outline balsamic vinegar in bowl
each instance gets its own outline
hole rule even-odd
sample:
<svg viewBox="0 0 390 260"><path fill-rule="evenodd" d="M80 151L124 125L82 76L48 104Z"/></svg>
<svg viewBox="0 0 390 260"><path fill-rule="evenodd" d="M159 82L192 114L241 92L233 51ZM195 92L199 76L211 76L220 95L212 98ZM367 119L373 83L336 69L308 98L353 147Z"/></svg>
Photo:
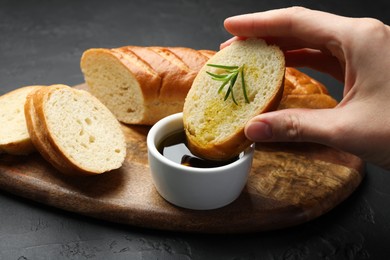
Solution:
<svg viewBox="0 0 390 260"><path fill-rule="evenodd" d="M165 117L152 126L147 136L148 162L153 183L159 194L166 200L174 205L184 208L195 210L209 210L219 208L229 204L238 198L245 186L251 170L255 148L255 144L253 144L242 152L237 158L227 162L216 162L204 160L192 155L186 145L186 138L184 130L182 112Z"/></svg>
<svg viewBox="0 0 390 260"><path fill-rule="evenodd" d="M211 168L220 167L231 163L239 159L241 155L238 156L226 161L216 161L203 159L199 157L192 154L188 147L184 130L180 130L172 133L163 139L157 147L158 151L165 157L174 162L182 165L187 166L199 168Z"/></svg>

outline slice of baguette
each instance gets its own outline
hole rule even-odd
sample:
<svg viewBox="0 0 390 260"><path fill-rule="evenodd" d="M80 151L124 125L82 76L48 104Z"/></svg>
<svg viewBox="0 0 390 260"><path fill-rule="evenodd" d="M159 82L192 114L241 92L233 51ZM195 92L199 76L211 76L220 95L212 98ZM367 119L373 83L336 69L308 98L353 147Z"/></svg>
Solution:
<svg viewBox="0 0 390 260"><path fill-rule="evenodd" d="M53 152L53 149L49 140L49 137L46 132L42 123L38 118L34 103L38 105L37 95L38 90L33 91L35 92L30 93L27 97L24 108L27 126L30 137L32 142L41 155L50 163L57 169L61 172L66 173L71 172L77 170L70 167L64 163L61 154Z"/></svg>
<svg viewBox="0 0 390 260"><path fill-rule="evenodd" d="M134 46L126 46L112 49L96 48L87 50L82 54L80 65L90 92L109 108L119 121L129 124L136 124L151 125L167 115L182 111L185 97L195 77L213 51L198 51L193 49L181 47L166 47L152 46L148 47Z"/></svg>
<svg viewBox="0 0 390 260"><path fill-rule="evenodd" d="M210 67L206 65L202 68L194 81L185 101L183 113L183 120L189 148L195 154L206 159L217 160L226 160L238 155L252 143L245 137L244 130L245 124L256 115L277 108L282 95L285 66L284 56L281 50L276 46L269 46L263 40L249 39L245 41L236 41L213 56L207 63L231 66L244 66L244 76L249 103L245 103L240 77L239 75L233 89L238 106L229 98L223 101L228 85L221 93L217 92L222 82L214 80L206 72L217 74L223 73L221 69Z"/></svg>
<svg viewBox="0 0 390 260"><path fill-rule="evenodd" d="M77 90L64 85L51 85L53 86L44 87L37 90L28 95L25 105L25 110L27 126L32 140L37 149L47 161L60 171L67 174L98 174L119 168L123 164L126 154L126 145L124 135L119 123L111 112L97 99L87 92L82 90Z"/></svg>
<svg viewBox="0 0 390 260"><path fill-rule="evenodd" d="M16 155L26 155L36 150L31 140L27 128L24 111L24 104L29 93L41 87L42 86L26 86L15 90L0 96L0 153L6 153Z"/></svg>

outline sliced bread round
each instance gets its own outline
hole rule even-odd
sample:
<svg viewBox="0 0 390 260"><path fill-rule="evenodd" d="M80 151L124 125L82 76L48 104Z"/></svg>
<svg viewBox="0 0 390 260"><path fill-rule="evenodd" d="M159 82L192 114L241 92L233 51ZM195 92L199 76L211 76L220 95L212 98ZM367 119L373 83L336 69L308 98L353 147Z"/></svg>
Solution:
<svg viewBox="0 0 390 260"><path fill-rule="evenodd" d="M37 99L38 94L36 93L40 90L35 90L27 96L24 108L27 126L28 130L31 140L35 147L43 157L57 169L65 173L70 172L74 169L65 164L60 153L54 153L50 142L47 134L41 121L39 120L34 104L38 104Z"/></svg>
<svg viewBox="0 0 390 260"><path fill-rule="evenodd" d="M27 155L35 150L33 143L31 141L27 128L24 111L24 106L28 93L41 87L42 86L25 86L27 87L22 87L0 96L0 153L6 153L16 155Z"/></svg>
<svg viewBox="0 0 390 260"><path fill-rule="evenodd" d="M276 108L282 96L285 67L284 53L276 46L267 45L265 41L258 39L249 39L244 41L236 41L213 56L201 70L195 79L185 101L183 112L183 120L189 148L195 154L206 159L219 160L225 160L236 156L252 143L245 137L244 130L245 125L250 119L259 114ZM230 73L225 69L208 66L211 64L218 65L243 67L243 71L247 100L245 98L242 82L242 74L238 73L232 92L235 99L230 95L225 96L229 88L229 83L219 92L222 82L216 79ZM212 77L209 73L217 76Z"/></svg>
<svg viewBox="0 0 390 260"><path fill-rule="evenodd" d="M124 136L120 124L112 113L96 98L86 91L74 89L64 85L52 85L33 92L27 98L25 109L27 126L34 144L43 157L61 172L72 174L98 174L119 168L123 164L126 154L126 145Z"/></svg>

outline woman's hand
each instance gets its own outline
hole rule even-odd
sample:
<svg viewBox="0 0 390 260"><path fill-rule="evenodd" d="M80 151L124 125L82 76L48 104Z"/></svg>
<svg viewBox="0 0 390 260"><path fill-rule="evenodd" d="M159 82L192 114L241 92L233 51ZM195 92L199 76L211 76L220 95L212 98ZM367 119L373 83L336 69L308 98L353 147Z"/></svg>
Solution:
<svg viewBox="0 0 390 260"><path fill-rule="evenodd" d="M301 109L292 109L270 112L254 117L246 126L246 134L249 139L259 142L292 141L304 141L320 143L355 154L365 160L376 164L390 170L390 27L377 20L368 18L349 18L298 7L283 9L275 10L232 17L225 20L225 28L235 37L222 44L222 48L237 38L256 37L266 39L268 43L276 44L282 48L285 53L287 66L297 67L306 66L327 73L344 82L344 95L343 99L336 108L315 110Z"/></svg>

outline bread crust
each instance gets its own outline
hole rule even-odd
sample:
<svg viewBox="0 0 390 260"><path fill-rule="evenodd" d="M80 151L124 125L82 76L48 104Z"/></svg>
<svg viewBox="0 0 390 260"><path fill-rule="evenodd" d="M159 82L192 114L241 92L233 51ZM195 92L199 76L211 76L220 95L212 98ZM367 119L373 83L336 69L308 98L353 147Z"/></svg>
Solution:
<svg viewBox="0 0 390 260"><path fill-rule="evenodd" d="M152 67L141 58L137 55L129 48L123 47L124 48L112 49L100 49L96 50L92 49L85 52L82 57L82 63L84 59L85 60L89 52L93 52L96 55L111 55L119 60L119 61L128 72L134 76L142 87L140 88L145 104L152 103L159 95L159 90L161 83L161 78L159 74L154 71Z"/></svg>
<svg viewBox="0 0 390 260"><path fill-rule="evenodd" d="M5 153L13 155L27 155L35 151L35 148L30 139L31 138L24 138L26 139L16 141L14 142L10 142L6 144L1 144L0 147L0 154Z"/></svg>
<svg viewBox="0 0 390 260"><path fill-rule="evenodd" d="M290 67L286 67L285 77L284 84L284 91L283 96L277 109L298 108L310 108L314 109L331 108L335 107L338 103L335 99L330 96L327 89L323 84L312 78L306 74L294 68Z"/></svg>
<svg viewBox="0 0 390 260"><path fill-rule="evenodd" d="M138 46L125 46L120 48L108 49L90 49L84 52L80 63L86 81L90 88L92 94L99 98L117 117L119 121L129 124L135 124L152 125L165 116L182 111L185 98L199 70L215 51L198 51L190 48L180 47L170 47L152 46L148 47ZM123 116L118 111L118 107L112 106L105 99L111 98L106 95L103 98L97 89L92 85L97 84L88 71L90 64L87 59L93 59L93 55L107 55L115 58L118 63L133 77L137 80L141 92L143 100L139 100L142 104L142 108L134 112L134 116ZM95 64L102 61L95 60ZM133 102L131 99L127 102Z"/></svg>
<svg viewBox="0 0 390 260"><path fill-rule="evenodd" d="M151 47L129 46L127 48L134 52L139 57L152 67L155 72L161 77L161 83L159 89L159 95L158 97L161 102L174 102L177 100L184 100L185 97L197 73L197 71L190 69L189 65L185 64L180 58L167 48L161 47Z"/></svg>
<svg viewBox="0 0 390 260"><path fill-rule="evenodd" d="M36 148L45 160L51 164L57 169L61 172L69 174L73 174L73 170L65 164L58 154L54 152L45 129L45 127L42 122L38 116L36 109L36 105L39 105L38 95L42 95L39 92L46 87L41 88L31 93L27 96L26 102L24 108L25 109L26 121L30 137Z"/></svg>
<svg viewBox="0 0 390 260"><path fill-rule="evenodd" d="M208 59L215 55L216 51L210 50L199 50L200 53L208 58Z"/></svg>
<svg viewBox="0 0 390 260"><path fill-rule="evenodd" d="M182 60L185 65L192 71L196 73L198 72L209 59L211 56L215 54L215 51L208 51L213 54L210 56L207 55L209 54L201 51L203 50L195 50L190 48L180 47L167 47L168 50L175 54L178 58Z"/></svg>
<svg viewBox="0 0 390 260"><path fill-rule="evenodd" d="M27 135L23 137L19 138L13 138L13 141L5 142L0 142L0 153L6 153L14 155L27 155L35 151L35 148L28 133L26 133ZM41 87L37 85L33 85L29 86L22 87L7 93L1 96L0 100L10 99L19 94L24 95L28 94L37 89ZM22 102L14 105L20 105L24 113L23 109L25 100L14 100L17 102ZM24 131L28 131L26 128L27 126L20 125L19 127L24 129ZM7 111L7 107L2 107L5 111ZM9 111L9 113L14 113L14 111ZM1 127L7 127L5 124ZM25 119L22 123L24 123Z"/></svg>

